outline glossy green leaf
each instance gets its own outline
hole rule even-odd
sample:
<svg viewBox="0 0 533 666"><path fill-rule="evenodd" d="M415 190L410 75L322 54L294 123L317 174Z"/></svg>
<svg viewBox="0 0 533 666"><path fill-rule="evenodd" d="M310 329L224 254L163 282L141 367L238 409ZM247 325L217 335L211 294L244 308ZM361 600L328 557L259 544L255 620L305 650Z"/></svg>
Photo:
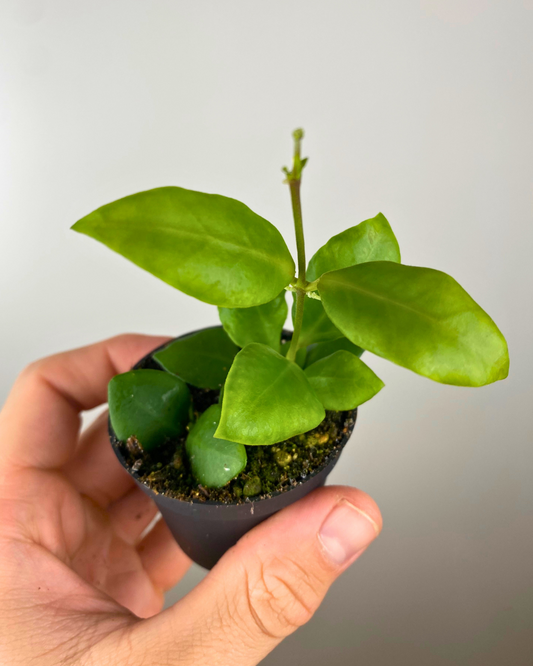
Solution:
<svg viewBox="0 0 533 666"><path fill-rule="evenodd" d="M341 350L317 361L304 370L315 393L327 410L351 410L372 398L383 388L384 384L367 365L356 356L348 351Z"/></svg>
<svg viewBox="0 0 533 666"><path fill-rule="evenodd" d="M364 350L353 343L345 337L342 337L335 340L312 345L308 348L304 368L308 367L314 363L338 351L344 350L353 354L360 358L364 351Z"/></svg>
<svg viewBox="0 0 533 666"><path fill-rule="evenodd" d="M307 280L314 281L323 274L329 271L337 270L359 264L374 261L390 261L399 263L401 259L399 245L388 221L383 214L379 213L378 215L344 231L334 236L322 247L315 254L310 261L306 274Z"/></svg>
<svg viewBox="0 0 533 666"><path fill-rule="evenodd" d="M180 377L188 383L196 387L216 389L220 388L225 381L233 360L239 349L230 339L222 327L215 327L198 332L187 337L173 341L168 346L154 354L154 359L167 371Z"/></svg>
<svg viewBox="0 0 533 666"><path fill-rule="evenodd" d="M192 428L186 442L186 450L194 477L204 486L208 488L219 488L224 486L243 470L246 466L247 460L246 450L243 444L233 442L213 437L219 423L222 408L218 403L209 407L199 418Z"/></svg>
<svg viewBox="0 0 533 666"><path fill-rule="evenodd" d="M191 404L190 392L185 382L178 377L159 370L141 369L117 375L108 383L108 399L111 424L118 440L127 441L131 436L135 436L145 451L150 451L165 443L166 439L179 437L184 433L189 420L189 411Z"/></svg>
<svg viewBox="0 0 533 666"><path fill-rule="evenodd" d="M174 287L202 301L224 307L250 307L271 301L294 277L294 262L280 233L274 226L241 203L231 198L197 192L177 187L163 187L131 195L97 209L73 225L73 229L94 238Z"/></svg>
<svg viewBox="0 0 533 666"><path fill-rule="evenodd" d="M300 348L309 346L310 344L337 339L343 335L333 323L326 313L320 300L318 300L306 297L304 307L304 314L302 326L298 343ZM292 312L293 326L296 310L296 300L294 297Z"/></svg>
<svg viewBox="0 0 533 666"><path fill-rule="evenodd" d="M268 345L279 352L281 334L288 312L288 308L285 297L286 293L284 289L277 297L268 303L250 308L219 308L219 316L225 330L229 336L239 347L243 347L252 342L256 342Z"/></svg>
<svg viewBox="0 0 533 666"><path fill-rule="evenodd" d="M236 357L226 382L220 424L214 436L249 445L268 445L283 441L293 436L310 430L317 426L325 417L325 411L312 389L306 376L301 368L265 345L253 343L241 350Z"/></svg>
<svg viewBox="0 0 533 666"><path fill-rule="evenodd" d="M319 289L326 312L339 328L351 341L365 349L438 382L466 386L481 386L507 377L509 361L506 341L494 322L453 278L437 270L407 266L390 262L372 262L324 274L319 281Z"/></svg>
<svg viewBox="0 0 533 666"><path fill-rule="evenodd" d="M307 349L304 347L298 349L296 353L295 361L302 369L305 365L307 353ZM286 357L290 347L290 341L282 341L280 352L282 356Z"/></svg>

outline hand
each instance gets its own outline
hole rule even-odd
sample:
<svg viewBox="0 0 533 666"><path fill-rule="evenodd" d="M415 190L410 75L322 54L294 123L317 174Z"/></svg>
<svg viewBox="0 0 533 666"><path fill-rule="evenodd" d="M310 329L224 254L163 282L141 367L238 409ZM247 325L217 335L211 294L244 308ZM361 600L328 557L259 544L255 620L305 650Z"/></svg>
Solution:
<svg viewBox="0 0 533 666"><path fill-rule="evenodd" d="M311 617L331 584L365 549L381 530L381 516L373 500L359 490L338 486L320 489L261 524L239 541L193 591L167 611L161 612L164 591L175 585L191 564L176 544L162 520L147 534L143 533L156 515L156 508L119 464L108 442L105 414L80 436L80 412L106 402L106 385L114 374L127 371L134 362L167 339L130 334L41 360L29 366L19 377L0 415L0 663L8 665L70 666L255 665L285 637Z"/></svg>

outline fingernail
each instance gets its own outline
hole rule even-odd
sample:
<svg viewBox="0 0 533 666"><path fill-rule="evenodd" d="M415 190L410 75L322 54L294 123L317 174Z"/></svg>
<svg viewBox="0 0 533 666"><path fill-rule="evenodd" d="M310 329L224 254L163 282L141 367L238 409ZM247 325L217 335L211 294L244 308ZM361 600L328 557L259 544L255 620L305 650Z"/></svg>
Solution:
<svg viewBox="0 0 533 666"><path fill-rule="evenodd" d="M363 511L346 500L341 500L332 510L325 520L319 532L319 539L326 555L335 565L342 565L349 561L352 557L365 548L374 540L379 533L379 528L373 519Z"/></svg>

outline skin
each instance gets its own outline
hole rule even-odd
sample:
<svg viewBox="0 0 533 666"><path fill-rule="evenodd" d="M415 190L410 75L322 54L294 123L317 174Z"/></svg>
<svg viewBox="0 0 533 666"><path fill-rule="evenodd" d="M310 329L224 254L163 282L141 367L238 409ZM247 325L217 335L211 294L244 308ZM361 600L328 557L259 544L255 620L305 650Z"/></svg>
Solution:
<svg viewBox="0 0 533 666"><path fill-rule="evenodd" d="M357 489L330 486L317 491L258 526L233 547L194 590L169 609L161 612L164 592L176 584L191 565L161 520L145 535L156 514L156 507L138 488L116 460L107 439L106 414L80 435L80 412L106 403L107 382L167 338L126 335L37 361L21 372L0 415L0 663L12 666L35 664L42 666L228 666L256 666L281 640L310 619L333 581L364 551L381 529L381 514L372 499ZM337 542L324 532L325 521L339 506L334 525L343 528L342 521L356 516L360 522L345 525L352 544L345 560L339 562Z"/></svg>

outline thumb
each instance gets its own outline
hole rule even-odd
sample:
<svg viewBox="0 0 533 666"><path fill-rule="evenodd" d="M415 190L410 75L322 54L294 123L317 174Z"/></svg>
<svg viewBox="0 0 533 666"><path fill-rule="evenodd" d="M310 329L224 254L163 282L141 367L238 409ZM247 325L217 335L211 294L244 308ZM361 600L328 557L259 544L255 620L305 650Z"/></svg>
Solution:
<svg viewBox="0 0 533 666"><path fill-rule="evenodd" d="M280 512L245 535L219 562L200 584L175 606L136 627L139 648L150 645L145 664L167 664L223 666L250 666L258 664L280 641L309 620L320 604L331 584L361 554L380 532L382 524L381 515L375 503L368 495L356 489L333 486L316 490L304 499Z"/></svg>

